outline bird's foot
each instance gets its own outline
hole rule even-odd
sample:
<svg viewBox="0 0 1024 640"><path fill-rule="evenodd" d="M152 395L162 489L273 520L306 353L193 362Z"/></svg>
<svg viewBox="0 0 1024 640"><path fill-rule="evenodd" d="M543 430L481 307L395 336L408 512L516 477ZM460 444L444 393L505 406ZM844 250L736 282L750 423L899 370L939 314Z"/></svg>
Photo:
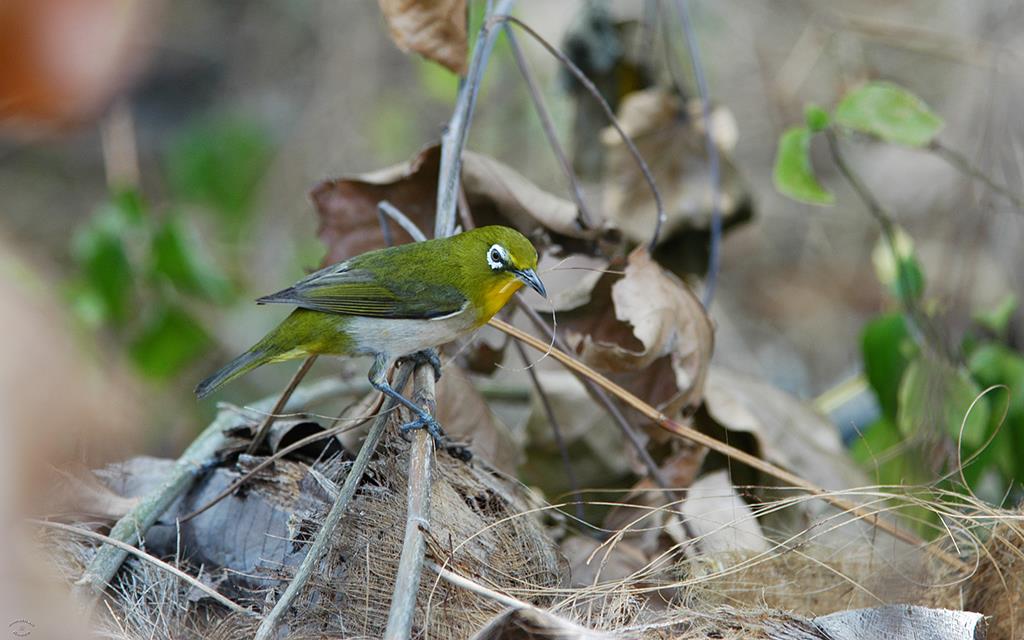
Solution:
<svg viewBox="0 0 1024 640"><path fill-rule="evenodd" d="M425 429L434 441L435 445L438 449L445 448L447 440L441 427L438 421L427 413L421 412L414 420L402 425L399 429L400 433L405 440L410 441L409 432L420 429Z"/></svg>
<svg viewBox="0 0 1024 640"><path fill-rule="evenodd" d="M411 421L403 425L399 429L400 434L406 441L410 441L409 432L419 429L425 429L432 438L437 450L443 450L453 457L469 463L473 456L469 448L463 445L452 443L444 433L439 422L435 418L424 412Z"/></svg>
<svg viewBox="0 0 1024 640"><path fill-rule="evenodd" d="M440 380L442 373L442 366L437 349L431 348L432 349L421 350L403 357L398 360L403 361L408 361L418 365L425 364L429 364L433 370L434 374L435 382Z"/></svg>

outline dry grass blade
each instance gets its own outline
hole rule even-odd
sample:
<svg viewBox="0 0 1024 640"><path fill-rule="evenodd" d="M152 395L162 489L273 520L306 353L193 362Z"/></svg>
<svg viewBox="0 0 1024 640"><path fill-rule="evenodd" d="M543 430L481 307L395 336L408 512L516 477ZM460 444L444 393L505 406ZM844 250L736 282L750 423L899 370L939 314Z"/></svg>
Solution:
<svg viewBox="0 0 1024 640"><path fill-rule="evenodd" d="M249 616L256 616L254 612L239 605L203 583L196 578L187 574L179 569L133 546L93 531L61 523L43 520L32 519L28 522L41 526L60 530L96 540L124 551L156 566L174 575L233 611Z"/></svg>
<svg viewBox="0 0 1024 640"><path fill-rule="evenodd" d="M669 432L707 447L783 482L819 497L837 508L865 519L874 526L909 544L920 545L924 542L913 534L898 528L895 524L877 517L859 505L834 495L795 474L675 421L591 368L560 350L551 347L536 338L505 322L495 318L490 321L491 325L541 352L548 353L559 362L580 375L592 381ZM959 558L935 546L927 546L927 551L956 570L968 571L971 567Z"/></svg>

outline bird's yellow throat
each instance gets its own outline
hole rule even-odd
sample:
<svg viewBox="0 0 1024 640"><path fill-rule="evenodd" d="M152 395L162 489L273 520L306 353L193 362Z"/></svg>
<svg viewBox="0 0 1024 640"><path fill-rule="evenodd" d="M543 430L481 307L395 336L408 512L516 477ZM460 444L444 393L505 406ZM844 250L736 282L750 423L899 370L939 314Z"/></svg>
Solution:
<svg viewBox="0 0 1024 640"><path fill-rule="evenodd" d="M493 284L484 291L478 307L479 308L478 325L482 325L489 321L508 301L523 285L522 281L515 277L510 275L506 280Z"/></svg>

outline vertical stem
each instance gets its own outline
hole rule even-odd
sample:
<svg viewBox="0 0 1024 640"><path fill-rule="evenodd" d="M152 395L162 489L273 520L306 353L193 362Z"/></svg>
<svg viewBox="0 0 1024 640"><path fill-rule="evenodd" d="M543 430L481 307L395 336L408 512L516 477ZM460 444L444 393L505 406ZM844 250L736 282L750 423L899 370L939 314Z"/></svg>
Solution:
<svg viewBox="0 0 1024 640"><path fill-rule="evenodd" d="M899 285L898 294L911 332L920 342L932 348L938 353L945 354L946 350L941 339L935 334L913 295L907 272L904 268L897 248L896 239L897 226L891 216L848 164L840 148L838 138L834 129L830 128L824 131L832 158L840 172L865 204L869 212L879 224L884 240L892 257Z"/></svg>
<svg viewBox="0 0 1024 640"><path fill-rule="evenodd" d="M708 269L703 300L705 308L710 307L716 287L720 259L719 255L722 229L721 210L721 189L720 160L718 148L714 140L711 128L711 114L709 92L700 56L699 46L689 12L687 0L678 0L679 14L701 103L704 126L705 150L708 158L712 195L712 205Z"/></svg>
<svg viewBox="0 0 1024 640"><path fill-rule="evenodd" d="M432 436L424 429L418 429L414 433L412 446L409 453L409 471L406 524L401 555L397 572L387 625L384 636L384 640L404 640L410 637L418 590L425 557L425 538L423 529L429 529L432 465L434 449ZM415 401L428 410L434 399L434 374L430 366L417 366L414 376Z"/></svg>
<svg viewBox="0 0 1024 640"><path fill-rule="evenodd" d="M483 73L497 35L489 19L491 12L489 7L475 43L467 76L460 84L456 105L442 138L434 238L448 237L454 232L456 220L456 209L461 171L461 157L468 135L469 125L472 119ZM506 13L510 10L514 0L500 0L496 13Z"/></svg>
<svg viewBox="0 0 1024 640"><path fill-rule="evenodd" d="M596 86L576 64L533 29L514 16L498 14L490 19L496 23L512 23L536 41L562 64L599 104L610 122L635 160L639 169L650 189L656 206L656 222L649 245L652 250L657 245L666 216L662 198L649 167L632 140L622 127L611 108Z"/></svg>

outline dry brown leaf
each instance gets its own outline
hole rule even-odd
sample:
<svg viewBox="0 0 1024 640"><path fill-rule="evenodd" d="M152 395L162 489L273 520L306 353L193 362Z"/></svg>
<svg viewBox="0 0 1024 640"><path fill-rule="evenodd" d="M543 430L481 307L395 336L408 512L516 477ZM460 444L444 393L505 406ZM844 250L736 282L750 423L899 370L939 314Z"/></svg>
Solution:
<svg viewBox="0 0 1024 640"><path fill-rule="evenodd" d="M330 264L385 245L376 205L386 199L407 216L429 237L433 229L441 149L433 145L422 150L410 161L367 174L324 181L313 189L311 197L320 218L319 236L329 250L323 264ZM543 191L510 167L484 155L466 152L463 159L463 185L477 225L500 224L512 226L530 236L545 229L575 238L590 237L576 223L576 209L573 203ZM409 242L412 238L392 222L390 226L396 243Z"/></svg>
<svg viewBox="0 0 1024 640"><path fill-rule="evenodd" d="M437 385L437 395L438 419L452 441L468 443L475 457L485 460L497 470L513 476L522 457L521 446L517 443L509 430L497 417L466 374L459 367L449 366L444 369L443 376Z"/></svg>
<svg viewBox="0 0 1024 640"><path fill-rule="evenodd" d="M479 220L478 207L491 205L513 226L528 234L542 227L560 234L577 238L586 236L578 222L578 210L575 203L542 190L514 169L490 157L475 152L465 152L463 158L462 176L469 203L479 224L486 224L484 220Z"/></svg>
<svg viewBox="0 0 1024 640"><path fill-rule="evenodd" d="M526 298L527 303L537 311L544 313L569 311L581 307L590 301L592 293L604 271L608 270L609 264L607 259L579 253L573 253L560 258L557 251L546 250L542 252L539 262L538 271L544 282L549 295L547 300L537 297Z"/></svg>
<svg viewBox="0 0 1024 640"><path fill-rule="evenodd" d="M422 150L411 161L360 176L323 181L312 190L311 197L320 218L319 237L329 249L323 264L332 264L367 251L385 246L378 215L378 202L388 200L428 234L432 231L439 166L440 150L436 145ZM389 224L396 243L410 242L412 238L395 224Z"/></svg>
<svg viewBox="0 0 1024 640"><path fill-rule="evenodd" d="M867 485L867 479L846 454L835 425L798 399L760 380L719 366L711 367L705 387L705 406L711 418L728 430L751 433L756 439L759 457L796 473L817 486L833 490Z"/></svg>
<svg viewBox="0 0 1024 640"><path fill-rule="evenodd" d="M585 363L605 373L641 397L671 415L697 403L701 397L714 342L713 327L700 302L684 283L653 261L645 249L641 246L629 256L623 277L607 275L599 281L588 304L568 314L563 319L567 341Z"/></svg>
<svg viewBox="0 0 1024 640"><path fill-rule="evenodd" d="M407 52L412 51L440 64L457 74L464 75L466 71L467 41L466 0L377 0L387 22L391 37L400 50Z"/></svg>
<svg viewBox="0 0 1024 640"><path fill-rule="evenodd" d="M712 195L709 169L705 151L704 125L699 100L686 101L664 88L651 88L629 94L622 102L617 115L624 130L633 140L651 170L664 202L666 219L658 242L663 242L678 232L687 229L706 229L709 225L712 207ZM616 131L609 127L601 131L601 140L605 146L604 203L609 222L614 223L634 242L648 242L653 232L657 213L652 193L635 160ZM711 114L712 133L720 151L721 190L719 199L723 219L728 220L748 198L747 189L729 155L737 139L737 128L732 114L725 107L715 107Z"/></svg>

